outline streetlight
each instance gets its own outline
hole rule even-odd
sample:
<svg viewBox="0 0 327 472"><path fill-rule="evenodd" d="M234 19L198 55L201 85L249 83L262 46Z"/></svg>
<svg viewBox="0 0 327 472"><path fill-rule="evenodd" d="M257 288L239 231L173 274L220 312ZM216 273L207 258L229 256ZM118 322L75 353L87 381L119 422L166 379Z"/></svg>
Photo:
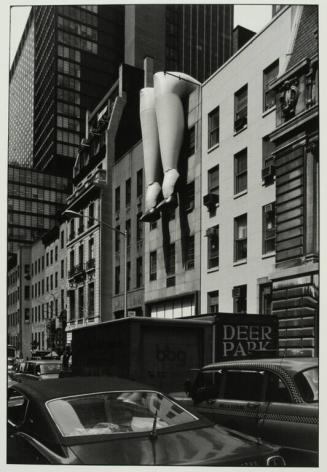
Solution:
<svg viewBox="0 0 327 472"><path fill-rule="evenodd" d="M127 316L127 238L128 234L126 228L124 232L117 229L102 220L101 220L97 218L93 217L90 219L97 221L104 226L117 233L124 237L124 267L125 271L124 278L124 318L128 317ZM71 210L65 210L62 215L70 215L75 217L84 218L88 218L88 216L78 212Z"/></svg>

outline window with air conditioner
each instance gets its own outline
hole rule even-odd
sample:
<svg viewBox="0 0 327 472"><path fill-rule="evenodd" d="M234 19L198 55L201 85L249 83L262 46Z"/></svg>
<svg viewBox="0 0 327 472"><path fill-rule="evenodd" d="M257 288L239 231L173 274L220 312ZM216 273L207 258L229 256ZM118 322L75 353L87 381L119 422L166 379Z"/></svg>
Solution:
<svg viewBox="0 0 327 472"><path fill-rule="evenodd" d="M267 254L267 253L275 251L276 233L275 210L275 202L270 203L270 204L263 206L262 211L262 218L263 226L262 224L263 236L263 254Z"/></svg>
<svg viewBox="0 0 327 472"><path fill-rule="evenodd" d="M207 248L208 258L207 265L208 269L211 269L219 266L219 228L217 224L216 226L209 228L206 233L207 239Z"/></svg>
<svg viewBox="0 0 327 472"><path fill-rule="evenodd" d="M208 313L212 314L214 313L218 313L219 311L219 294L218 290L216 290L214 291L208 292L207 297L207 301Z"/></svg>

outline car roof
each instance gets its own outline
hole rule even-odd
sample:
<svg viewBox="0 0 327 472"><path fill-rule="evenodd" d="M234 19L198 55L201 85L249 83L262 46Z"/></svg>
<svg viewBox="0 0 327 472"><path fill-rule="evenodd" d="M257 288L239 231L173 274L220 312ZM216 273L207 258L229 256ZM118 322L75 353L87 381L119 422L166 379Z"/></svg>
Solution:
<svg viewBox="0 0 327 472"><path fill-rule="evenodd" d="M143 384L126 379L114 377L66 377L68 378L48 379L37 382L31 380L27 380L18 384L17 388L23 393L27 394L30 398L43 403L49 400L57 398L77 395L98 393L106 391L135 390L157 390Z"/></svg>
<svg viewBox="0 0 327 472"><path fill-rule="evenodd" d="M314 357L292 358L273 358L253 359L225 361L215 363L204 366L203 369L213 370L219 368L233 368L237 367L248 368L273 368L283 369L293 376L298 372L314 367L318 367L318 358Z"/></svg>

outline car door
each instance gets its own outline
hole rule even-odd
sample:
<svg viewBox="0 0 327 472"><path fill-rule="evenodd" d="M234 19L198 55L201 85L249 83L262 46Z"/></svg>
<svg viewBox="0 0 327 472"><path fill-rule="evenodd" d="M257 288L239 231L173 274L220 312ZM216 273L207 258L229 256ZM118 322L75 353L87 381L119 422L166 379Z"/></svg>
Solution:
<svg viewBox="0 0 327 472"><path fill-rule="evenodd" d="M30 406L28 398L14 388L10 388L8 392L7 433L7 463L12 464L47 464L49 463L24 437L21 433L23 432L24 428L27 423L29 414L29 406Z"/></svg>
<svg viewBox="0 0 327 472"><path fill-rule="evenodd" d="M198 395L195 401L199 412L218 424L243 432L256 436L258 429L258 423L263 402L263 385L264 376L261 371L237 369L227 369L216 372L215 380L212 380L212 386L207 380L205 388L198 389Z"/></svg>
<svg viewBox="0 0 327 472"><path fill-rule="evenodd" d="M289 384L277 374L271 372L266 374L267 378L265 397L265 404L264 411L260 418L259 427L263 439L280 445L289 448L295 449L298 458L300 454L299 450L308 451L318 451L318 410L317 406L306 403L300 403L296 402L291 393L293 385L291 378ZM312 454L303 454L303 461L298 465L304 465L305 456L309 457Z"/></svg>

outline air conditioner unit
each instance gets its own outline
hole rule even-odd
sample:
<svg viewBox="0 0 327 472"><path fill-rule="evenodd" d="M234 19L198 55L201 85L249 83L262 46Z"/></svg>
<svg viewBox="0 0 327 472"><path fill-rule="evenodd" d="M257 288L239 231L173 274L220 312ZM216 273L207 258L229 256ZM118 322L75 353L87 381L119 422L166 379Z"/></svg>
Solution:
<svg viewBox="0 0 327 472"><path fill-rule="evenodd" d="M275 174L275 167L274 165L270 165L265 167L262 169L262 179L265 180L272 179Z"/></svg>
<svg viewBox="0 0 327 472"><path fill-rule="evenodd" d="M240 287L234 287L232 290L232 297L235 298L240 298L241 294L241 290Z"/></svg>
<svg viewBox="0 0 327 472"><path fill-rule="evenodd" d="M209 193L203 197L203 203L207 208L211 208L215 206L215 205L219 203L219 197L217 194L211 193Z"/></svg>
<svg viewBox="0 0 327 472"><path fill-rule="evenodd" d="M218 233L218 229L215 227L211 227L206 230L206 237L213 237L217 235Z"/></svg>
<svg viewBox="0 0 327 472"><path fill-rule="evenodd" d="M267 213L265 214L273 212L273 203L271 203L266 205L265 205L264 209L264 213Z"/></svg>

